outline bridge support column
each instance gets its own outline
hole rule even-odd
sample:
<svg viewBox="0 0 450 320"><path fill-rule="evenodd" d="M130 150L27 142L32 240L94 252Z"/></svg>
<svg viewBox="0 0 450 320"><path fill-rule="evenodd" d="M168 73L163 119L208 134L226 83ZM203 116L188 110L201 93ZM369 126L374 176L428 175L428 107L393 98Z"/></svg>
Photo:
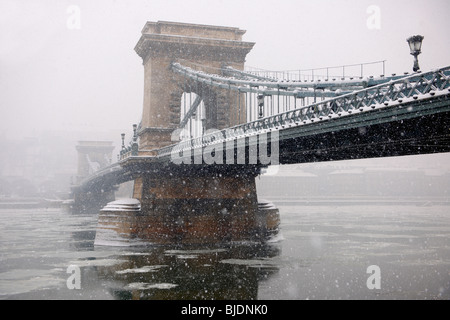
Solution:
<svg viewBox="0 0 450 320"><path fill-rule="evenodd" d="M272 207L259 209L255 181L257 173L254 168L242 170L221 171L216 168L212 171L206 167L187 167L169 172L148 173L137 179L135 183L134 197L140 201L142 209L138 212L129 212L122 215L115 213L118 217L114 220L112 230L119 230L124 243L175 244L211 244L266 239L271 235L277 232L279 221L278 210ZM102 211L98 222L102 228L107 228L107 224L111 223L110 212ZM105 243L104 239L99 239L99 243Z"/></svg>

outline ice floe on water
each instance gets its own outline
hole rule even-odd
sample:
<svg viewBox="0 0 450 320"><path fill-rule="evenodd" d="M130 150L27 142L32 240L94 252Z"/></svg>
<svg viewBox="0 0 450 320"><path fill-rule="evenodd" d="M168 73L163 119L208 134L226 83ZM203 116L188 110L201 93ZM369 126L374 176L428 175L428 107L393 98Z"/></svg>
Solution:
<svg viewBox="0 0 450 320"><path fill-rule="evenodd" d="M167 255L184 255L197 254L195 255L203 254L218 253L228 251L225 249L194 249L192 250L166 250L165 253Z"/></svg>
<svg viewBox="0 0 450 320"><path fill-rule="evenodd" d="M191 250L166 250L164 254L168 256L172 255L176 256L179 259L194 259L198 258L199 255L214 254L222 253L228 251L225 249L195 249Z"/></svg>
<svg viewBox="0 0 450 320"><path fill-rule="evenodd" d="M230 264L237 265L252 267L257 268L276 268L278 264L275 261L267 259L225 259L220 261L220 263Z"/></svg>
<svg viewBox="0 0 450 320"><path fill-rule="evenodd" d="M166 265L154 265L152 266L144 266L140 268L136 268L121 270L115 272L118 274L122 274L137 273L157 272L160 268L169 267Z"/></svg>
<svg viewBox="0 0 450 320"><path fill-rule="evenodd" d="M57 287L66 282L64 279L53 274L53 270L17 269L17 270L0 273L0 297L5 296L24 293L32 291L45 289Z"/></svg>
<svg viewBox="0 0 450 320"><path fill-rule="evenodd" d="M174 288L178 286L177 284L167 283L161 283L153 284L140 282L136 282L134 283L130 283L124 288L126 289L135 290L139 290L158 289L170 289Z"/></svg>
<svg viewBox="0 0 450 320"><path fill-rule="evenodd" d="M118 259L90 259L88 260L79 260L70 262L69 265L75 265L79 267L86 267L101 266L105 267L109 266L113 266L121 263L126 262L126 261Z"/></svg>

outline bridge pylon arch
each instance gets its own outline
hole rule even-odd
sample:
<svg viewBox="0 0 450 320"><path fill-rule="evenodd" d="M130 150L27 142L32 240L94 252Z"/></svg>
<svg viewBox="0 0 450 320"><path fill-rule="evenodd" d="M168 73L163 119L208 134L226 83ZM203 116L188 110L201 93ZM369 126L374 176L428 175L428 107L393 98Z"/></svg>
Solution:
<svg viewBox="0 0 450 320"><path fill-rule="evenodd" d="M207 72L220 70L225 64L239 70L243 70L246 56L253 47L255 43L242 41L242 37L245 31L237 28L160 21L156 22L147 22L142 30L142 34L135 48L136 53L142 58L144 69L144 92L141 128L139 132L140 150L151 151L172 144L171 137L172 132L179 127L181 112L181 95L189 89L201 97L207 110L206 129L222 129L246 122L245 113L239 110L239 98L236 94L225 89L211 88L198 82L188 81L181 75L171 71L171 65L175 62L181 62L186 66Z"/></svg>

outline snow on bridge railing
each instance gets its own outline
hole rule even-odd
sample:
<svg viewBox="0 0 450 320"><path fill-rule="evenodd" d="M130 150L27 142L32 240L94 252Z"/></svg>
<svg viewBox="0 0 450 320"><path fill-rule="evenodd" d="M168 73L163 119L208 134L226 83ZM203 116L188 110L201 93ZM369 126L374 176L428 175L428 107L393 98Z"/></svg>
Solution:
<svg viewBox="0 0 450 320"><path fill-rule="evenodd" d="M77 185L82 188L82 187L92 183L97 180L99 180L99 182L103 176L110 174L114 174L121 170L122 169L119 163L117 162L116 162L98 170L90 175L81 180Z"/></svg>
<svg viewBox="0 0 450 320"><path fill-rule="evenodd" d="M355 78L359 78L361 79L368 74L375 74L379 72L383 75L385 74L385 70L386 60L381 60L377 61L367 62L362 63L334 66L329 66L317 68L303 69L298 69L278 71L268 70L246 66L245 71L244 72L237 70L230 70L231 74L242 75L248 77L255 77L265 79L282 79L294 81L313 81L320 80L325 81L328 79L342 79L340 80Z"/></svg>
<svg viewBox="0 0 450 320"><path fill-rule="evenodd" d="M158 157L169 156L175 147L180 151L205 146L209 144L247 136L266 130L278 129L288 125L298 125L343 115L351 113L355 110L366 111L379 107L384 107L395 101L403 103L425 97L431 97L438 93L448 94L450 90L450 66L424 73L417 73L371 87L359 90L288 111L208 134L159 149Z"/></svg>

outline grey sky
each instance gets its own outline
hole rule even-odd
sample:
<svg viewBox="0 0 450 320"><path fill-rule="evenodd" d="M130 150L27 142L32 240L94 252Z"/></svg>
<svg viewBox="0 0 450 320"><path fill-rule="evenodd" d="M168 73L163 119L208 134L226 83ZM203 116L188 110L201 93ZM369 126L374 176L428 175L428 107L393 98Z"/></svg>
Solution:
<svg viewBox="0 0 450 320"><path fill-rule="evenodd" d="M450 39L449 0L418 1L414 0L335 0L331 1L289 0L132 0L87 0L0 0L0 135L9 138L35 135L44 130L131 130L131 124L139 122L142 109L143 83L143 66L134 49L145 22L162 20L238 27L247 31L243 40L257 42L247 60L248 65L271 70L302 69L383 60L387 60L386 73L400 73L412 70L412 60L405 39L412 34L424 34L423 52L419 59L422 70L449 65ZM70 5L80 8L80 29L70 29L67 25L71 16ZM369 6L379 9L378 28L369 28L368 24L374 16Z"/></svg>

